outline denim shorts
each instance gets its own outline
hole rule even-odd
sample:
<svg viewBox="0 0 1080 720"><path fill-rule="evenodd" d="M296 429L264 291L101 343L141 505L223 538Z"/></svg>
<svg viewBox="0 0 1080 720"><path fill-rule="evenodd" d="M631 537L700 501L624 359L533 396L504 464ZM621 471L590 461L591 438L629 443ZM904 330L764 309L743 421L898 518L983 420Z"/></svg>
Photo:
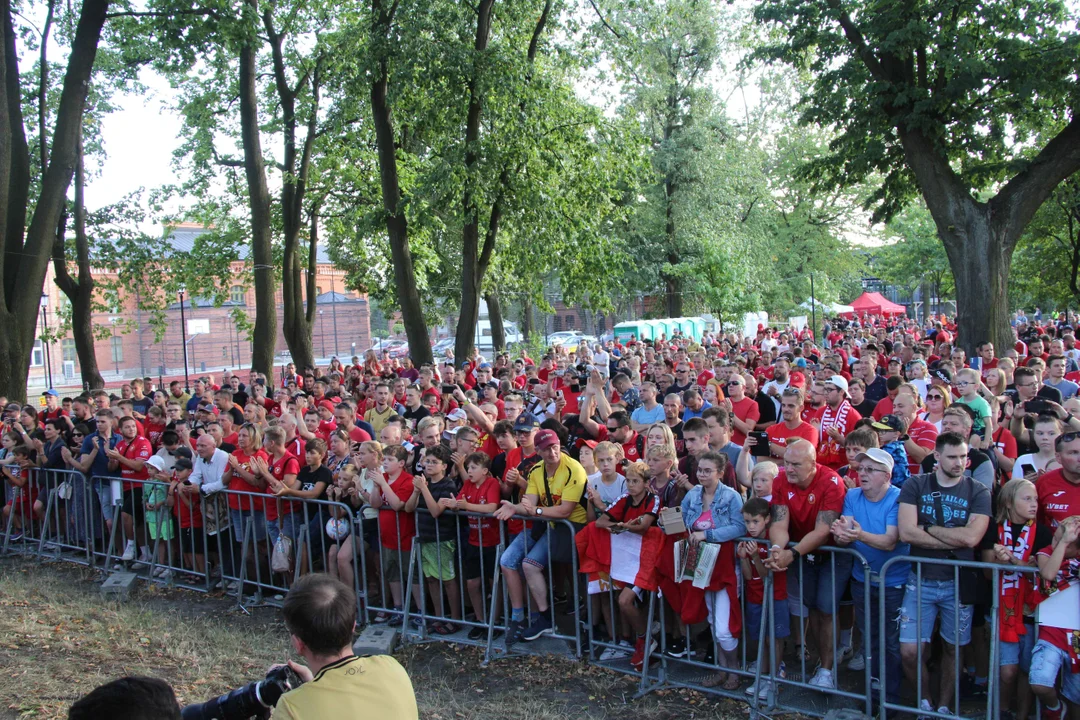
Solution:
<svg viewBox="0 0 1080 720"><path fill-rule="evenodd" d="M531 537L531 531L527 529L517 535L503 553L500 560L500 565L504 568L515 570L520 570L523 563L527 560L532 565L542 568L548 567L549 551L548 539L545 535L535 540ZM526 542L530 543L526 553Z"/></svg>
<svg viewBox="0 0 1080 720"><path fill-rule="evenodd" d="M925 579L920 583L913 572L908 578L900 614L900 642L911 644L920 641L930 643L936 618L940 615L941 621L940 635L944 641L961 646L966 645L970 642L972 623L973 605L959 604L959 620L956 616L955 607L956 590L952 580L933 581ZM917 593L921 585L921 596ZM921 622L916 628L917 621Z"/></svg>
<svg viewBox="0 0 1080 720"><path fill-rule="evenodd" d="M1026 624L1027 634L1020 636L1019 642L1000 642L1000 666L1019 665L1022 672L1030 673L1032 654L1035 644L1035 626Z"/></svg>
<svg viewBox="0 0 1080 720"><path fill-rule="evenodd" d="M805 616L803 609L817 610L828 615L835 614L840 598L844 595L851 576L853 557L845 553L836 553L835 558L835 566L829 553L816 553L817 562L811 565L804 557L787 568L788 605L791 614L801 617ZM799 569L801 565L802 570L801 583Z"/></svg>
<svg viewBox="0 0 1080 720"><path fill-rule="evenodd" d="M253 522L253 539L258 542L263 542L267 536L267 526L264 511L230 509L229 514L235 542L243 543L247 523L250 518Z"/></svg>
<svg viewBox="0 0 1080 720"><path fill-rule="evenodd" d="M1071 703L1080 705L1080 673L1069 672L1067 667L1070 662L1068 653L1044 640L1039 640L1033 648L1029 676L1029 684L1047 687L1057 687L1060 677L1064 678L1061 682L1060 693ZM1063 673L1059 672L1064 665L1067 670Z"/></svg>
<svg viewBox="0 0 1080 720"><path fill-rule="evenodd" d="M763 605L746 602L746 630L744 634L745 642L756 644L760 637L760 631L763 614ZM781 600L773 602L773 613L776 639L786 638L790 636L790 616L787 601ZM769 642L769 630L766 626L765 633L765 642Z"/></svg>

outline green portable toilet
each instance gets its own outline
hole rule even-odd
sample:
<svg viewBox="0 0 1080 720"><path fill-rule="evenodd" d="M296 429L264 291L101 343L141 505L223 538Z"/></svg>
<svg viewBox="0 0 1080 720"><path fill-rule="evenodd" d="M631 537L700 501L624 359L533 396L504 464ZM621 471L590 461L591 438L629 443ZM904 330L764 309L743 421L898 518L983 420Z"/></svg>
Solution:
<svg viewBox="0 0 1080 720"><path fill-rule="evenodd" d="M647 321L628 321L617 324L613 329L615 339L622 343L629 341L632 335L639 341L653 338L653 330Z"/></svg>
<svg viewBox="0 0 1080 720"><path fill-rule="evenodd" d="M705 332L706 326L706 322L699 317L680 318L683 328L683 332L697 342L700 342Z"/></svg>

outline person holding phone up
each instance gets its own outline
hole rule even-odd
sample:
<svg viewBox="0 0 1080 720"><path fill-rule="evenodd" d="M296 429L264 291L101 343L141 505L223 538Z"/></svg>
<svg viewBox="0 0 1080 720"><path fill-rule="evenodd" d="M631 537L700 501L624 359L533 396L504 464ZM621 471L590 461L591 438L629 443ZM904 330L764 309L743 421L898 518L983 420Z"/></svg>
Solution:
<svg viewBox="0 0 1080 720"><path fill-rule="evenodd" d="M1027 367L1018 367L1014 373L1014 380L1017 398L1009 426L1010 431L1016 439L1019 454L1036 453L1038 449L1033 433L1035 419L1040 415L1048 414L1056 416L1065 426L1066 431L1080 430L1080 420L1071 416L1059 402L1044 397L1041 388L1042 384L1041 379L1035 369Z"/></svg>

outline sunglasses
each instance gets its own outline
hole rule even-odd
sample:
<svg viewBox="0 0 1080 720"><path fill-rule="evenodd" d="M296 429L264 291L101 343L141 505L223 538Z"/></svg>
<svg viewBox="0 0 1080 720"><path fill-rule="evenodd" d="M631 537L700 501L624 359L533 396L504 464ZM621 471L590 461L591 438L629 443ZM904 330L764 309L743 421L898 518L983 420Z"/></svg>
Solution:
<svg viewBox="0 0 1080 720"><path fill-rule="evenodd" d="M928 401L933 400L943 400L945 396L939 395L927 395L926 398Z"/></svg>

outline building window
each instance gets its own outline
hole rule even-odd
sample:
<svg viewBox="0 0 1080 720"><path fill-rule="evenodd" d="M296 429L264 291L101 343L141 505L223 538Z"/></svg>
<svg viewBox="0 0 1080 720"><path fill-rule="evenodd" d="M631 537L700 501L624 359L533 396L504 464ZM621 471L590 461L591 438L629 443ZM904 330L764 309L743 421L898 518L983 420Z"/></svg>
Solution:
<svg viewBox="0 0 1080 720"><path fill-rule="evenodd" d="M562 320L561 316L555 315L553 318L553 332L562 332Z"/></svg>
<svg viewBox="0 0 1080 720"><path fill-rule="evenodd" d="M111 346L111 359L114 363L123 362L123 338L114 335L110 340Z"/></svg>
<svg viewBox="0 0 1080 720"><path fill-rule="evenodd" d="M230 288L230 294L229 298L231 303L238 304L245 304L245 297L246 293L244 287L239 285L235 285Z"/></svg>
<svg viewBox="0 0 1080 720"><path fill-rule="evenodd" d="M575 316L571 314L567 314L565 318L565 325L567 329L572 329L575 325Z"/></svg>
<svg viewBox="0 0 1080 720"><path fill-rule="evenodd" d="M42 341L40 339L36 339L32 348L31 359L30 363L31 367L41 367L44 363L44 354Z"/></svg>
<svg viewBox="0 0 1080 720"><path fill-rule="evenodd" d="M62 358L64 362L73 362L77 361L77 354L75 342L72 338L66 338L61 341L62 351Z"/></svg>
<svg viewBox="0 0 1080 720"><path fill-rule="evenodd" d="M320 296L323 294L323 290L321 286L316 286L316 296Z"/></svg>

